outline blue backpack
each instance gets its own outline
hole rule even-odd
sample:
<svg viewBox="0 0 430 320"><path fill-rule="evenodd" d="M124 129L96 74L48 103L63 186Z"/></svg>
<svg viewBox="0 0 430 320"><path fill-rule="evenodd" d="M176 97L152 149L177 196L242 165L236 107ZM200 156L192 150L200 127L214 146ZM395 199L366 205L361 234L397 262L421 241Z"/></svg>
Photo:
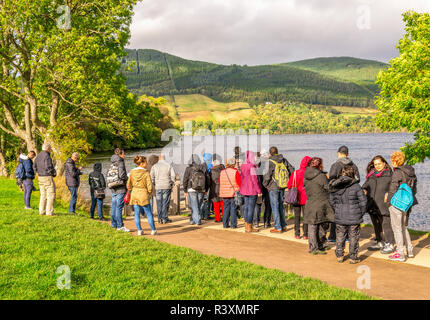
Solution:
<svg viewBox="0 0 430 320"><path fill-rule="evenodd" d="M22 163L20 163L16 169L14 174L16 179L21 179L22 181L25 177L25 171L24 167Z"/></svg>
<svg viewBox="0 0 430 320"><path fill-rule="evenodd" d="M398 190L393 196L391 200L391 205L392 205L396 208L404 212L408 212L409 210L412 206L414 202L414 199L412 189L406 183L402 183L404 184L401 184Z"/></svg>

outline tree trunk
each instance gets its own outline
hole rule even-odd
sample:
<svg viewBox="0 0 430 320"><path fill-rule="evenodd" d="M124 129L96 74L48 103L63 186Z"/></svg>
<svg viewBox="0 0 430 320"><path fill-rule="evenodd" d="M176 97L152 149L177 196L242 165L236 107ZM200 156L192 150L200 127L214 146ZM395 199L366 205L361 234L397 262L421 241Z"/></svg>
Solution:
<svg viewBox="0 0 430 320"><path fill-rule="evenodd" d="M8 172L6 166L6 162L4 153L5 145L4 137L3 132L0 137L0 176L4 176L6 177L8 176Z"/></svg>

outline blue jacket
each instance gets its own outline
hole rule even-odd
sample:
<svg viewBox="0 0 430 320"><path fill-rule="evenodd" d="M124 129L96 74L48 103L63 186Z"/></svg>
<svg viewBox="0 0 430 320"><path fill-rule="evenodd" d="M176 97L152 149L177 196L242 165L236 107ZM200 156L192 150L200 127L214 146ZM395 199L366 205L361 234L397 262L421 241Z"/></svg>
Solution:
<svg viewBox="0 0 430 320"><path fill-rule="evenodd" d="M35 177L35 174L33 168L33 161L23 154L19 156L19 163L23 165L25 173L25 175L24 179L32 179L32 181Z"/></svg>

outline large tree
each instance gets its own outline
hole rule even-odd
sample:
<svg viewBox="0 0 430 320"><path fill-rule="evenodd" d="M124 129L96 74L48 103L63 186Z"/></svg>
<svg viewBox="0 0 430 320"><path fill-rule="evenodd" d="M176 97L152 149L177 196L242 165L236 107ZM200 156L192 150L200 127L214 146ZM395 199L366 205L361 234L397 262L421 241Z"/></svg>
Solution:
<svg viewBox="0 0 430 320"><path fill-rule="evenodd" d="M375 102L380 111L376 123L384 130L394 130L405 129L415 134L415 142L406 144L403 148L407 156L408 162L412 164L423 161L430 156L430 16L427 12L421 14L410 11L403 15L406 33L397 46L400 52L400 56L391 60L389 68L378 75L377 82L381 89L380 95Z"/></svg>
<svg viewBox="0 0 430 320"><path fill-rule="evenodd" d="M6 135L16 138L24 142L28 150L37 150L38 142L46 141L52 143L57 159L64 158L64 154L72 149L87 151L91 148L87 140L85 127L92 123L103 122L114 128L116 134L125 136L130 135L130 125L127 118L127 110L136 105L137 99L127 91L124 78L119 73L121 57L125 56L124 49L130 37L129 27L133 12L133 7L138 0L0 0L0 62L1 66L0 83L0 130Z"/></svg>

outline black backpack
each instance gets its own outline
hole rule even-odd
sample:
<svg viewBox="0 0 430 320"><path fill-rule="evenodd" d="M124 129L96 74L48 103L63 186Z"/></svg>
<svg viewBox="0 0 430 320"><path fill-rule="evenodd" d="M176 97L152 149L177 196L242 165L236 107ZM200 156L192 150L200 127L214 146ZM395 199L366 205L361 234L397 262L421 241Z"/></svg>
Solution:
<svg viewBox="0 0 430 320"><path fill-rule="evenodd" d="M201 168L198 168L194 167L192 172L191 179L191 188L197 191L198 192L203 192L205 191L206 183L206 178L205 174Z"/></svg>

